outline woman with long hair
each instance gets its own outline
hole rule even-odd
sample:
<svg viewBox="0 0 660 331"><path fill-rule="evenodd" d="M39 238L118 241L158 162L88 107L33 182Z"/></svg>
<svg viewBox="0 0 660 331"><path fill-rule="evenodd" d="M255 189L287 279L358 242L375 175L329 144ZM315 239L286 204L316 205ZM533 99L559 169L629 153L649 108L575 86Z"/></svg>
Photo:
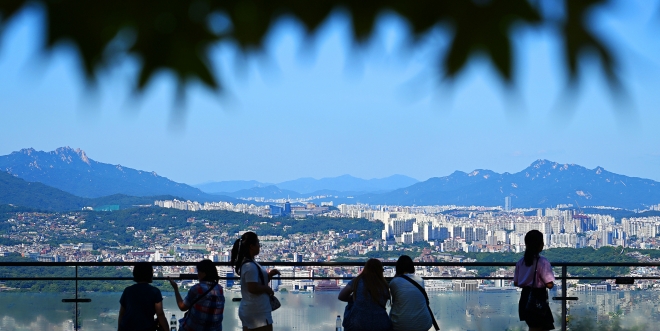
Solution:
<svg viewBox="0 0 660 331"><path fill-rule="evenodd" d="M376 259L369 259L361 273L347 284L339 293L338 299L349 303L352 307L345 313L344 322L345 331L392 331L392 324L386 309L386 305L390 298L390 293L388 284L383 275L384 270L381 262Z"/></svg>
<svg viewBox="0 0 660 331"><path fill-rule="evenodd" d="M552 266L546 258L539 255L544 246L543 234L537 230L531 230L525 236L525 243L526 247L524 255L517 263L515 268L513 281L514 285L523 289L519 303L519 317L521 321L525 321L528 326L530 331L541 331L554 329L554 320L551 312L547 304L541 313L534 314L530 314L526 308L530 293L534 296L546 301L548 300L547 289L553 288L555 278L552 270Z"/></svg>
<svg viewBox="0 0 660 331"><path fill-rule="evenodd" d="M266 283L274 276L281 273L276 269L268 271L253 259L260 253L261 244L255 232L245 232L240 238L235 241L231 253L231 263L236 273L240 278L241 291L242 299L239 306L238 314L243 326L243 330L258 330L269 331L273 330L272 307L271 308L270 298L274 293L270 286Z"/></svg>
<svg viewBox="0 0 660 331"><path fill-rule="evenodd" d="M154 330L154 315L157 315L157 322L162 328L167 329L167 321L164 314L162 302L163 298L159 289L151 285L153 278L153 268L151 264L147 262L137 262L133 269L133 276L136 284L128 287L124 290L120 299L120 307L118 319L118 331L141 331Z"/></svg>
<svg viewBox="0 0 660 331"><path fill-rule="evenodd" d="M221 331L225 300L222 286L218 284L220 278L216 268L212 261L208 260L203 260L196 264L199 283L191 287L184 300L180 295L178 286L174 281L169 280L174 290L177 305L181 311L188 311L183 319L179 320L179 331Z"/></svg>

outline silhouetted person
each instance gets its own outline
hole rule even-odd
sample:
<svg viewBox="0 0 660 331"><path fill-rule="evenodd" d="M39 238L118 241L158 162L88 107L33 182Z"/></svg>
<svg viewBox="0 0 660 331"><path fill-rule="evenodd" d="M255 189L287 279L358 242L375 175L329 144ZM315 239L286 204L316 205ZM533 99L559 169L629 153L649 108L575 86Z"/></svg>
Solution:
<svg viewBox="0 0 660 331"><path fill-rule="evenodd" d="M352 307L345 313L344 324L345 331L392 331L392 324L386 310L386 305L390 298L390 294L389 287L383 275L383 265L378 259L369 259L361 273L347 284L340 292L338 296L339 300L352 303Z"/></svg>
<svg viewBox="0 0 660 331"><path fill-rule="evenodd" d="M411 281L416 283L423 288L424 286L424 280L415 274L415 269L413 261L408 255L401 255L396 263L396 275L389 283L390 292L392 297L390 315L394 331L428 331L432 325L432 317L427 305L426 296Z"/></svg>
<svg viewBox="0 0 660 331"><path fill-rule="evenodd" d="M239 307L238 314L243 326L243 330L264 330L268 331L273 330L272 307L271 308L270 298L274 293L267 283L274 275L281 274L276 268L268 271L253 259L260 253L261 245L257 236L254 232L246 232L238 239L234 243L231 254L231 265L234 267L236 274L240 276L241 293L242 297Z"/></svg>
<svg viewBox="0 0 660 331"><path fill-rule="evenodd" d="M174 289L177 305L181 311L187 311L184 317L179 320L179 331L221 331L225 300L222 287L218 282L220 278L212 261L208 260L203 260L196 264L199 283L190 288L186 297L182 299L177 285L174 281L169 280L171 285Z"/></svg>
<svg viewBox="0 0 660 331"><path fill-rule="evenodd" d="M151 331L155 329L154 315L157 315L157 322L165 331L168 327L167 322L163 310L162 302L163 298L159 289L153 286L149 285L153 279L153 267L148 262L138 262L133 269L133 276L136 284L129 286L124 290L120 299L120 307L118 319L118 331Z"/></svg>
<svg viewBox="0 0 660 331"><path fill-rule="evenodd" d="M529 331L554 330L554 320L551 312L547 304L543 315L538 314L530 315L526 310L527 302L531 291L546 300L548 299L547 289L553 288L555 278L549 261L545 258L539 255L544 246L543 234L537 230L531 230L525 236L525 242L526 248L524 256L517 263L515 268L513 281L514 285L523 289L519 303L519 317L521 321L525 321L529 327Z"/></svg>

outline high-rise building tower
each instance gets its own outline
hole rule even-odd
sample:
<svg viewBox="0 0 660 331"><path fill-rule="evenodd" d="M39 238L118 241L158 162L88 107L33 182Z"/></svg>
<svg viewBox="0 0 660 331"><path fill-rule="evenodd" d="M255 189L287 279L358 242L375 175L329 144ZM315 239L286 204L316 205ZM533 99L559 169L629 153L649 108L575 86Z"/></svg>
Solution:
<svg viewBox="0 0 660 331"><path fill-rule="evenodd" d="M512 206L511 202L511 198L510 196L506 196L505 199L504 210L508 212L511 211Z"/></svg>
<svg viewBox="0 0 660 331"><path fill-rule="evenodd" d="M291 205L289 201L286 201L284 205L284 211L283 209L284 216L290 216L291 214Z"/></svg>

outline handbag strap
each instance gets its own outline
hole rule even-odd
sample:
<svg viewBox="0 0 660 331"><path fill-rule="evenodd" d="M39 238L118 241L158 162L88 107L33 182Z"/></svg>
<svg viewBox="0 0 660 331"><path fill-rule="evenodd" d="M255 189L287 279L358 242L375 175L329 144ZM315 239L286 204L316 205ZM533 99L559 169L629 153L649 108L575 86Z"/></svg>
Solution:
<svg viewBox="0 0 660 331"><path fill-rule="evenodd" d="M538 266L538 262L540 258L541 257L537 257L535 265L535 268L533 280L531 288L537 288L535 287L536 283L537 279L536 280Z"/></svg>
<svg viewBox="0 0 660 331"><path fill-rule="evenodd" d="M200 296L195 299L190 305L190 308L188 309L192 309L192 308L197 302L203 298L215 288L215 287L219 284L214 282L209 288L209 289Z"/></svg>
<svg viewBox="0 0 660 331"><path fill-rule="evenodd" d="M259 279L262 284L263 285L267 285L264 279L264 278L261 267L253 260L251 259L246 259L244 263L242 264L248 263L250 262L254 264L257 269Z"/></svg>
<svg viewBox="0 0 660 331"><path fill-rule="evenodd" d="M430 307L430 304L428 296L424 288L418 283L404 274L403 274L395 276L395 278L400 277L408 281L416 287L423 295L426 301L426 304L432 319L433 325L435 329L436 330L440 330L440 329L434 317L434 315Z"/></svg>

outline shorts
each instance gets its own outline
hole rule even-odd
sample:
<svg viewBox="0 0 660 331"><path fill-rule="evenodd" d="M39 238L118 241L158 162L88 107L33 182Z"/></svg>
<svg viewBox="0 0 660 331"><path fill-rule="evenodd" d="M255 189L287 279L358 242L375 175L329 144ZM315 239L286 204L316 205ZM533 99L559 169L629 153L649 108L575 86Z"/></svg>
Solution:
<svg viewBox="0 0 660 331"><path fill-rule="evenodd" d="M238 314L243 326L249 329L254 329L265 326L273 324L273 321L271 312L243 312L240 308Z"/></svg>

